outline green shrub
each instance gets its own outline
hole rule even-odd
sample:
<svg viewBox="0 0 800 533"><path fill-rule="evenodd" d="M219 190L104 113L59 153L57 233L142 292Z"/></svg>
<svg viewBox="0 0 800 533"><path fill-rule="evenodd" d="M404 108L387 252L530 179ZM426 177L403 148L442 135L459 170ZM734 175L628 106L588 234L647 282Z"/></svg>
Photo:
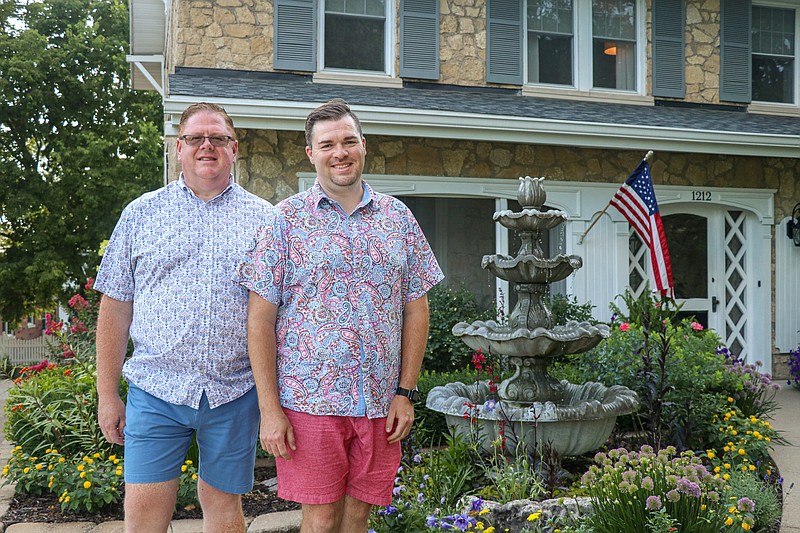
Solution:
<svg viewBox="0 0 800 533"><path fill-rule="evenodd" d="M725 487L725 498L729 506L736 506L741 498L747 498L753 502L754 508L751 514L754 521L751 529L752 533L765 533L775 531L776 526L781 522L782 504L775 485L764 481L752 473L737 471L732 474Z"/></svg>
<svg viewBox="0 0 800 533"><path fill-rule="evenodd" d="M462 285L459 289L454 289L440 284L433 287L428 293L428 299L430 311L430 321L427 348L423 364L425 370L442 372L456 370L467 367L471 360L472 349L466 346L460 339L453 335L452 329L455 324L462 321L469 323L478 320L486 321L496 318L495 311L491 309L484 309L479 306L471 292Z"/></svg>
<svg viewBox="0 0 800 533"><path fill-rule="evenodd" d="M479 378L478 372L469 368L464 368L463 370L451 372L434 372L425 370L420 374L418 382L418 389L420 393L420 399L415 406L414 438L416 443L425 446L440 446L449 431L444 414L431 410L426 407L427 396L431 389L437 386L442 386L452 382L473 383Z"/></svg>
<svg viewBox="0 0 800 533"><path fill-rule="evenodd" d="M594 322L592 315L592 310L595 306L588 302L581 305L575 296L571 297L559 294L555 294L551 296L550 305L554 325L562 325L570 321L585 322L583 321Z"/></svg>

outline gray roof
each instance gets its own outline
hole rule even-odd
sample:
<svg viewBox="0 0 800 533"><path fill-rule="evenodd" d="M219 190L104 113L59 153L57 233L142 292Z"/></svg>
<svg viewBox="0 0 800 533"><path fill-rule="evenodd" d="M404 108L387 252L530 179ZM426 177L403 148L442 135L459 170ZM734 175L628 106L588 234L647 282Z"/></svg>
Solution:
<svg viewBox="0 0 800 533"><path fill-rule="evenodd" d="M767 115L748 113L743 107L695 106L640 105L569 100L524 96L518 91L505 89L422 86L407 85L401 88L383 88L312 83L310 77L205 69L184 69L169 77L169 99L195 98L231 101L270 102L274 107L305 105L304 111L332 98L343 98L354 108L383 109L381 121L391 122L393 109L399 114L424 113L426 121L437 120L454 122L452 117L468 116L480 121L483 129L491 129L496 120L499 128L509 120L512 128L522 120L552 128L556 125L560 128L559 135L566 136L566 140L555 144L568 144L570 135L576 138L581 128L594 128L595 144L602 143L603 133L629 140L627 146L635 147L634 139L651 136L654 141L668 134L673 143L690 138L685 132L695 131L699 142L710 147L724 143L741 146L754 145L752 138L781 146L782 153L755 153L751 155L778 155L800 158L800 117ZM662 146L658 149L681 149L677 146ZM690 150L712 152L712 148ZM734 148L730 153L747 153Z"/></svg>

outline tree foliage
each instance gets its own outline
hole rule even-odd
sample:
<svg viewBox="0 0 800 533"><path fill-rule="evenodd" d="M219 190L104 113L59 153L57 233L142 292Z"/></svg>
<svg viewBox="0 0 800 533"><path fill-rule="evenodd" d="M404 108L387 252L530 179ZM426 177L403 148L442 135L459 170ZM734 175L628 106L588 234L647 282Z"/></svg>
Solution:
<svg viewBox="0 0 800 533"><path fill-rule="evenodd" d="M54 297L62 301L79 286L79 281L93 275L99 260L97 251L101 242L108 238L124 205L143 192L158 187L163 172L160 99L155 92L132 91L126 54L129 26L126 0L0 0L0 214L0 314L6 320L15 320L37 308L53 308Z"/></svg>

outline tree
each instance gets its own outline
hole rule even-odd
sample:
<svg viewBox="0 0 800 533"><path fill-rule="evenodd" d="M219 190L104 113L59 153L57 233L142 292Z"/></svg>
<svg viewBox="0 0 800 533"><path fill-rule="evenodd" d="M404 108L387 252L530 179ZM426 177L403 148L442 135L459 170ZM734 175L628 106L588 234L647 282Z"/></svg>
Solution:
<svg viewBox="0 0 800 533"><path fill-rule="evenodd" d="M128 43L127 1L121 0L0 0L0 210L0 316L13 321L37 309L52 308L55 298L62 302L95 272L100 259L97 252L102 241L108 238L123 207L136 196L159 185L163 173L161 104L157 94L132 90L125 54Z"/></svg>

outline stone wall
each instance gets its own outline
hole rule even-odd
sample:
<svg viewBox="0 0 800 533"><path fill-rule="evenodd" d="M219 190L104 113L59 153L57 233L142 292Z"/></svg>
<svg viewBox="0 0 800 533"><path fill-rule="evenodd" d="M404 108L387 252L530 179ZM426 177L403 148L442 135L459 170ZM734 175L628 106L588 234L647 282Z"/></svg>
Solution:
<svg viewBox="0 0 800 533"><path fill-rule="evenodd" d="M515 179L523 175L544 176L552 180L622 183L643 157L641 151L608 150L538 145L405 137L368 136L365 173L419 176L435 176ZM662 152L656 154L651 167L655 184L719 187L765 188L777 189L775 200L775 220L788 215L800 196L800 187L796 183L800 170L800 160L794 159L675 153ZM263 130L237 130L241 148L235 165L240 182L253 192L272 201L278 201L297 191L297 172L314 172L304 152L305 143L302 132L279 132Z"/></svg>
<svg viewBox="0 0 800 533"><path fill-rule="evenodd" d="M687 0L686 5L686 65L685 69L686 83L686 96L685 101L703 103L719 103L720 73L720 0Z"/></svg>
<svg viewBox="0 0 800 533"><path fill-rule="evenodd" d="M172 42L168 43L167 68L170 73L177 66L242 70L269 71L273 69L273 2L262 0L182 0L172 3ZM443 0L441 4L440 75L439 83L469 86L485 86L486 38L486 0ZM688 0L686 8L686 101L702 103L719 103L720 51L720 0ZM648 1L646 53L650 70L651 44L650 2ZM398 23L395 27L395 70L399 69ZM646 90L650 91L651 79L648 71Z"/></svg>

